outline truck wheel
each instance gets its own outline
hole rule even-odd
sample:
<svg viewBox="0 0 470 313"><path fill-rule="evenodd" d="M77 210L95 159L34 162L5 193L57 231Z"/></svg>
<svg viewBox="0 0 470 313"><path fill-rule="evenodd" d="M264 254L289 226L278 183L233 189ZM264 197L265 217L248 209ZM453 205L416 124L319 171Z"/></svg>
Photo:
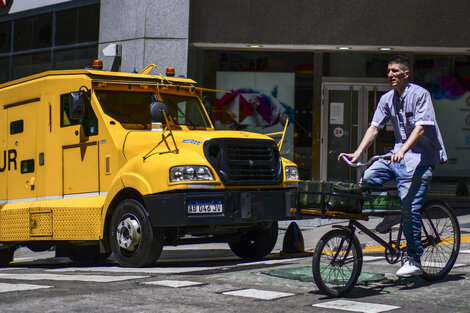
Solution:
<svg viewBox="0 0 470 313"><path fill-rule="evenodd" d="M278 222L272 222L269 226L248 230L241 230L237 237L230 239L228 243L233 253L238 256L245 259L257 258L261 258L269 254L275 246L278 236Z"/></svg>
<svg viewBox="0 0 470 313"><path fill-rule="evenodd" d="M164 236L163 229L159 228L152 228L149 218L145 209L141 203L133 199L129 199L121 202L117 207L112 217L110 225L110 244L114 255L121 266L128 267L139 267L148 266L154 264L159 257L163 248Z"/></svg>
<svg viewBox="0 0 470 313"><path fill-rule="evenodd" d="M0 249L0 267L5 267L9 265L9 264L13 259L15 249L14 247L10 247L12 248Z"/></svg>

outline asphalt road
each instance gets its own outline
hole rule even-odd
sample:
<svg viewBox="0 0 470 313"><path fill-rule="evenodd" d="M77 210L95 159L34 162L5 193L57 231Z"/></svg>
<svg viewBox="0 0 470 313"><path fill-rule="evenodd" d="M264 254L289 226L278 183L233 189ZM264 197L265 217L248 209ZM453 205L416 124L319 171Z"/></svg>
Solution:
<svg viewBox="0 0 470 313"><path fill-rule="evenodd" d="M463 240L459 257L453 270L442 280L430 283L420 278L401 279L395 276L398 264L390 265L383 259L383 252L366 252L360 281L349 295L343 298L329 298L319 292L312 279L311 266L312 257L307 253L300 255L288 255L281 253L284 235L281 230L276 248L268 257L257 261L247 261L234 256L226 244L207 244L172 247L165 247L162 256L154 267L138 269L120 268L112 257L103 265L92 267L80 267L65 258L54 258L54 251L42 252L32 252L23 247L15 252L15 261L7 268L0 269L0 312L218 312L441 312L470 312L470 243L468 243L470 230L470 218L462 214L459 218L462 230ZM312 249L320 236L330 229L330 224L319 227L310 222L300 223L306 250ZM373 244L362 236L361 243L367 247ZM368 221L371 228L377 220Z"/></svg>

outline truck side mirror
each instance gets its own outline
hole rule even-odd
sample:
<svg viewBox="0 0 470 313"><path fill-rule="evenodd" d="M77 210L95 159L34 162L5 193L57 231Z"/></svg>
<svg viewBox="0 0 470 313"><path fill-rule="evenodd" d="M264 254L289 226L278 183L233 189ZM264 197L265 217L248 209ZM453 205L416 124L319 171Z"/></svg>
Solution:
<svg viewBox="0 0 470 313"><path fill-rule="evenodd" d="M69 95L69 118L73 120L78 120L83 118L85 113L85 105L86 93L82 90L75 92L71 92Z"/></svg>
<svg viewBox="0 0 470 313"><path fill-rule="evenodd" d="M164 110L167 117L170 115L169 110L167 106L164 102L158 101L153 101L150 105L149 109L150 111L151 120L152 124L156 123L160 123L161 124L165 123L165 119L162 112Z"/></svg>
<svg viewBox="0 0 470 313"><path fill-rule="evenodd" d="M288 122L288 115L284 113L280 114L279 118L279 122L284 129L285 127Z"/></svg>

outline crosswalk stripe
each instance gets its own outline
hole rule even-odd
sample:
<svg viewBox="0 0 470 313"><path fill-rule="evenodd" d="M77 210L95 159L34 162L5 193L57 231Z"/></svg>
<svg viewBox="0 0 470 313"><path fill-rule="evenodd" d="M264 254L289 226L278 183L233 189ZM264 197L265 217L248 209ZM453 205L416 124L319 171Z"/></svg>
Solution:
<svg viewBox="0 0 470 313"><path fill-rule="evenodd" d="M145 282L141 284L152 285L156 285L168 287L177 288L185 287L202 285L204 283L189 281L188 281L168 280L158 280L160 281L155 281Z"/></svg>
<svg viewBox="0 0 470 313"><path fill-rule="evenodd" d="M288 293L273 291L264 290L252 289L242 289L240 290L239 290L224 292L222 294L242 297L246 297L259 299L264 300L272 300L281 298L296 295L292 293Z"/></svg>
<svg viewBox="0 0 470 313"><path fill-rule="evenodd" d="M113 282L137 279L147 278L151 276L116 276L94 275L71 275L49 274L0 274L0 279L31 280L29 281L38 280L42 280L65 281L73 281L96 282Z"/></svg>
<svg viewBox="0 0 470 313"><path fill-rule="evenodd" d="M51 269L46 271L53 272L81 272L85 271L96 272L124 273L134 273L157 274L175 274L191 272L210 270L217 269L217 267L158 267L138 268L134 268L120 267L114 266L112 267L72 267L56 269Z"/></svg>
<svg viewBox="0 0 470 313"><path fill-rule="evenodd" d="M397 309L401 308L398 306L394 306L381 304L361 302L346 300L336 300L322 303L314 304L311 306L331 309L342 310L351 312L374 313L379 313Z"/></svg>
<svg viewBox="0 0 470 313"><path fill-rule="evenodd" d="M229 267L226 265L222 266L204 267L158 267L136 268L131 268L115 266L97 267L71 267L46 270L52 272L81 272L85 271L96 272L129 273L161 274L174 274L194 272L212 270L216 270ZM230 265L231 268L239 267L256 265L260 265L281 264L288 263L292 261L292 259L277 259L273 260L257 261L253 262L241 263L234 265Z"/></svg>
<svg viewBox="0 0 470 313"><path fill-rule="evenodd" d="M18 284L4 283L0 283L0 293L10 292L15 291L22 291L35 290L40 289L53 288L53 286L42 285L24 284Z"/></svg>
<svg viewBox="0 0 470 313"><path fill-rule="evenodd" d="M427 267L442 268L446 265L446 263L436 262L429 262L423 261L422 264L423 267ZM459 263L455 263L453 266L453 268L455 268L467 266L466 264Z"/></svg>
<svg viewBox="0 0 470 313"><path fill-rule="evenodd" d="M381 260L385 260L384 256L363 256L363 260L366 261L372 261Z"/></svg>

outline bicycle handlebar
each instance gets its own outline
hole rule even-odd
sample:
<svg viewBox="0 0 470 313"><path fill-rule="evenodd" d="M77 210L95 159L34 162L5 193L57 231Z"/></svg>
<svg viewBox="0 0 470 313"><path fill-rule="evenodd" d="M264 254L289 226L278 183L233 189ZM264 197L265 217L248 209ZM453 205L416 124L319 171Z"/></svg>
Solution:
<svg viewBox="0 0 470 313"><path fill-rule="evenodd" d="M368 166L375 161L381 159L389 159L391 158L391 154L385 154L383 155L376 155L370 158L366 163L358 162L352 163L344 154L342 157L343 161L345 161L349 166L354 167L364 167Z"/></svg>

